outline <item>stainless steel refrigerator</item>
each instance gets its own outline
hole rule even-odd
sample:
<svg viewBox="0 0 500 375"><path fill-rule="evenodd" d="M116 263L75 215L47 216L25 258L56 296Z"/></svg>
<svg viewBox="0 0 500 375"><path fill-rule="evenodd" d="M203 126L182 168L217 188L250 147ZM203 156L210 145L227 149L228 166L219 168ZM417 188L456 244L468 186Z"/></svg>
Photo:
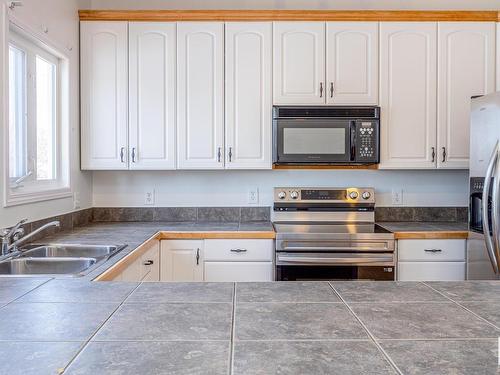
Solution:
<svg viewBox="0 0 500 375"><path fill-rule="evenodd" d="M478 280L499 279L500 255L500 124L500 92L499 92L472 99L470 131L470 195L469 218L469 237L467 247L467 280Z"/></svg>

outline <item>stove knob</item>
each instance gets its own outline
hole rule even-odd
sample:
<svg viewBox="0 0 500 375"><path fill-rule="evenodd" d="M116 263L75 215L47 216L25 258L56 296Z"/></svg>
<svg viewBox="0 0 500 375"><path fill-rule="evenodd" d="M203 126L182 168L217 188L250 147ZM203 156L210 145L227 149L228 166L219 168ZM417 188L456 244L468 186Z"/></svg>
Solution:
<svg viewBox="0 0 500 375"><path fill-rule="evenodd" d="M370 198L371 197L371 193L367 191L366 191L362 193L362 198L366 200Z"/></svg>
<svg viewBox="0 0 500 375"><path fill-rule="evenodd" d="M352 199L357 199L358 197L358 193L356 191L352 191L349 193L349 197Z"/></svg>
<svg viewBox="0 0 500 375"><path fill-rule="evenodd" d="M299 197L299 193L297 191L293 191L290 193L290 197L293 199L297 199Z"/></svg>
<svg viewBox="0 0 500 375"><path fill-rule="evenodd" d="M281 190L278 194L278 198L281 200L285 199L286 195L286 192L282 191Z"/></svg>

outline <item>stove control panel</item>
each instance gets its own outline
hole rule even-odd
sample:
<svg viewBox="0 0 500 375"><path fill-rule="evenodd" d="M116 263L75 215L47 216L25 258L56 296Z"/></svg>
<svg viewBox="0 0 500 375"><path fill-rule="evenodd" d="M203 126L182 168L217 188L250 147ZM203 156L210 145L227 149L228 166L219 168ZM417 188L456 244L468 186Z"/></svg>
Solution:
<svg viewBox="0 0 500 375"><path fill-rule="evenodd" d="M292 187L278 187L274 189L274 202L285 202L308 203L348 203L352 204L371 203L375 203L375 194L373 188L326 188Z"/></svg>

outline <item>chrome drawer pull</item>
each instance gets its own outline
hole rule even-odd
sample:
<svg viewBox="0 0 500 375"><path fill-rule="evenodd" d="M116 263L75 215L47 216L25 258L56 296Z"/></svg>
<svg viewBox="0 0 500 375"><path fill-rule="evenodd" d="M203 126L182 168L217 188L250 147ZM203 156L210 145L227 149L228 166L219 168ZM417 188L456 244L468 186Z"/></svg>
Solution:
<svg viewBox="0 0 500 375"><path fill-rule="evenodd" d="M247 252L247 249L243 249L237 248L236 249L232 249L229 251L236 253L240 253Z"/></svg>
<svg viewBox="0 0 500 375"><path fill-rule="evenodd" d="M424 249L425 252L429 252L433 253L442 252L442 249Z"/></svg>

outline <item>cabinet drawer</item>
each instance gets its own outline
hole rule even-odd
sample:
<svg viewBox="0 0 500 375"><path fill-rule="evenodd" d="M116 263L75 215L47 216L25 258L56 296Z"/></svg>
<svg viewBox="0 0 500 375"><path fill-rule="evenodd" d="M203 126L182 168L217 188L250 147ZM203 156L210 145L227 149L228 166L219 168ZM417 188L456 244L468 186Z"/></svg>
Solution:
<svg viewBox="0 0 500 375"><path fill-rule="evenodd" d="M466 262L400 262L398 265L398 281L458 281L465 280L465 276Z"/></svg>
<svg viewBox="0 0 500 375"><path fill-rule="evenodd" d="M269 281L273 281L273 266L272 262L205 262L204 267L204 271L205 277L204 281L209 282L246 282Z"/></svg>
<svg viewBox="0 0 500 375"><path fill-rule="evenodd" d="M220 240L215 239L213 240L205 240L205 261L231 261L235 262L242 261L272 261L273 255L273 240L254 240L250 239L226 240L224 239Z"/></svg>
<svg viewBox="0 0 500 375"><path fill-rule="evenodd" d="M452 239L448 240L398 240L398 255L400 261L459 261L465 261L466 245L465 240L459 239Z"/></svg>

